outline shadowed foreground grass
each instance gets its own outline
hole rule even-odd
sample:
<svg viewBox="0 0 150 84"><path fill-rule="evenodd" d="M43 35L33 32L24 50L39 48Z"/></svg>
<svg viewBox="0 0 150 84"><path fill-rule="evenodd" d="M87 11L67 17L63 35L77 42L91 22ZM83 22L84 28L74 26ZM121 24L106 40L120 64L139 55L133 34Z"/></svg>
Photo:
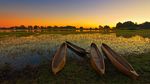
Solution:
<svg viewBox="0 0 150 84"><path fill-rule="evenodd" d="M130 62L135 69L140 75L140 79L138 80L133 80L124 75L116 70L111 63L107 60L105 60L106 64L106 74L102 77L97 74L93 69L90 64L89 61L85 60L77 60L76 58L72 58L68 59L65 67L58 75L54 76L51 71L50 64L46 62L41 63L39 66L34 66L30 65L26 66L23 70L19 71L14 71L7 63L7 67L6 64L0 71L0 84L149 84L150 82L149 77L150 79L150 53L146 53L148 54L134 55L126 56L125 58Z"/></svg>

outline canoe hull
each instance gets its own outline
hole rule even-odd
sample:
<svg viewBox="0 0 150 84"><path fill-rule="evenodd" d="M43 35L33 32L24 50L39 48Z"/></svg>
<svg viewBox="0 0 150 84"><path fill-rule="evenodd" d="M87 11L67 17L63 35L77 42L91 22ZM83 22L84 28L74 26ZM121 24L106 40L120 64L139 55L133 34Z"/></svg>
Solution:
<svg viewBox="0 0 150 84"><path fill-rule="evenodd" d="M101 48L103 52L109 59L114 66L121 72L130 77L134 79L137 79L139 76L133 68L129 63L126 63L128 62L124 60L126 59L124 59L117 54L115 53L117 52L115 52L109 47L105 44L102 44ZM118 58L115 58L117 57L120 59L118 60L116 59ZM114 57L115 54L117 56L115 57ZM125 62L124 64L122 63Z"/></svg>
<svg viewBox="0 0 150 84"><path fill-rule="evenodd" d="M103 75L105 74L105 66L104 59L100 52L95 43L92 43L91 45L90 56L91 54L90 61L93 68L94 70L95 68L95 70L98 74Z"/></svg>
<svg viewBox="0 0 150 84"><path fill-rule="evenodd" d="M61 48L58 48L52 60L52 71L54 75L55 75L64 68L66 61L67 47L66 43L64 43L59 47Z"/></svg>
<svg viewBox="0 0 150 84"><path fill-rule="evenodd" d="M86 50L73 44L70 42L66 41L67 47L72 51L78 55L82 57L86 57L87 52L86 51Z"/></svg>

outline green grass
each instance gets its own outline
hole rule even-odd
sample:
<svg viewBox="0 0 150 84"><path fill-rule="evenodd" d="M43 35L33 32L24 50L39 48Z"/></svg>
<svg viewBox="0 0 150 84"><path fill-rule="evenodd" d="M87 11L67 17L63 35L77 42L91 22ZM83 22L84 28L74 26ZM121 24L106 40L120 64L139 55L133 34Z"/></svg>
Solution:
<svg viewBox="0 0 150 84"><path fill-rule="evenodd" d="M35 35L46 34L60 34L64 35L71 34L84 34L91 33L89 34L96 33L102 33L102 31L93 31L89 32L91 31L83 32L77 32L73 30L67 31L60 31L56 30L58 31L54 30L56 31L46 30L41 31L43 32L36 32L38 31L34 32L27 32L23 31L11 32L0 32L0 38L10 36L18 36L16 37L25 36ZM117 36L129 37L133 36L138 35L145 37L150 37L150 32L149 34L150 30L148 29L146 30L117 30L116 33Z"/></svg>
<svg viewBox="0 0 150 84"><path fill-rule="evenodd" d="M4 71L3 69L3 73L1 71L1 75L3 74L4 76L3 81L1 76L0 84L13 84L11 83L18 84L149 84L150 82L149 77L150 79L150 65L149 67L150 61L150 53L146 53L148 54L134 55L126 56L125 58L130 62L135 69L140 75L140 79L138 80L133 80L119 72L108 60L105 60L106 64L106 73L104 76L100 76L94 71L89 62L89 60L78 60L74 58L72 58L68 59L64 69L55 76L52 74L51 70L50 63L45 62L41 63L38 67L33 67L32 65L28 66L21 71L13 71L7 69L11 69L7 67ZM8 73L9 71L9 74L6 74L6 72Z"/></svg>
<svg viewBox="0 0 150 84"><path fill-rule="evenodd" d="M97 32L83 32L69 31L52 31L48 30L50 31L46 30L48 31L36 32L27 32L23 31L11 32L0 32L0 38L2 38L12 36L20 37L25 36L35 35L48 34L60 34L64 35L71 34L84 34L91 33L89 34L95 33L99 33Z"/></svg>
<svg viewBox="0 0 150 84"><path fill-rule="evenodd" d="M119 72L108 60L105 60L106 64L106 73L104 76L100 76L94 71L89 62L89 60L78 60L74 58L72 58L68 59L66 64L63 70L55 76L53 75L51 71L50 62L44 62L39 65L40 66L34 67L33 65L29 65L24 68L23 70L19 71L17 71L12 68L11 69L11 65L7 64L0 68L0 84L149 84L150 82L149 77L150 79L150 53L144 53L146 54L135 55L133 54L125 57L132 65L135 69L140 75L140 79L138 80L133 80ZM8 32L10 33L4 32L0 32L0 38L11 36L17 36L17 37L33 35L48 34L64 34L62 35L69 34L78 34L89 33L89 32L85 32L65 31L55 31L35 32L23 32L19 31L21 32ZM132 37L130 36L140 35L144 37L150 37L150 30L117 30L116 32L117 36ZM91 33L96 33L94 32L90 32Z"/></svg>
<svg viewBox="0 0 150 84"><path fill-rule="evenodd" d="M116 33L117 36L129 37L133 36L138 35L145 37L150 37L150 30L148 29L143 30L145 29L141 30L117 30Z"/></svg>
<svg viewBox="0 0 150 84"><path fill-rule="evenodd" d="M23 36L27 36L32 35L37 33L29 32L0 32L0 38L12 36L20 37Z"/></svg>

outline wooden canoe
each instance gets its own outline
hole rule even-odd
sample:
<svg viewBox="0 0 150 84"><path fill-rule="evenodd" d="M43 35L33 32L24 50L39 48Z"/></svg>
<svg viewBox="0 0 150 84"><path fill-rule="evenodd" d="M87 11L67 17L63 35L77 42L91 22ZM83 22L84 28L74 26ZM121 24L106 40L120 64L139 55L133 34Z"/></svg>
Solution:
<svg viewBox="0 0 150 84"><path fill-rule="evenodd" d="M52 71L54 74L55 75L60 71L62 70L66 62L66 56L67 52L66 54L67 50L67 46L66 43L62 43L64 44L60 44L62 45L57 49L55 54L52 60Z"/></svg>
<svg viewBox="0 0 150 84"><path fill-rule="evenodd" d="M105 73L105 67L104 58L101 54L98 48L95 43L92 43L91 45L90 52L90 56L91 54L90 58L91 64L94 69L101 75L104 75Z"/></svg>
<svg viewBox="0 0 150 84"><path fill-rule="evenodd" d="M72 43L68 41L66 41L67 45L68 48L78 55L82 57L86 57L87 52L86 51L86 50L80 47L79 47Z"/></svg>
<svg viewBox="0 0 150 84"><path fill-rule="evenodd" d="M131 65L132 64L129 64L127 60L126 60L121 56L119 55L107 45L103 43L101 47L101 48L103 52L109 59L116 68L123 73L128 76L134 79L138 79L139 76Z"/></svg>

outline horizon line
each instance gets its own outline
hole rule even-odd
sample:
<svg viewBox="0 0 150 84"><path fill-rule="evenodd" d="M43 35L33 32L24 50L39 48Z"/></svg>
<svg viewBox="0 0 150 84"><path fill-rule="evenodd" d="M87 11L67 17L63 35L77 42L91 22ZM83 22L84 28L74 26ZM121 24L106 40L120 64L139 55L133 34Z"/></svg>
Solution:
<svg viewBox="0 0 150 84"><path fill-rule="evenodd" d="M102 24L104 25L100 24L96 26L88 26L84 25L86 26L74 25L36 25L38 24L30 25L26 25L22 24L18 25L14 25L8 26L10 25L5 26L7 25L3 26L0 25L0 28L8 28L13 27L26 26L24 27L32 26L36 26L43 27L41 26L45 27L52 26L50 27L55 27L55 26L59 27L72 26L76 27L77 28L83 27L84 28L98 28L100 26L107 26L112 27L110 28L116 27L117 23L119 23L119 22L122 23L130 21L136 24L142 24L146 22L150 22L150 21L146 21L138 23L139 22L134 22L130 20L126 21L120 21L116 23L113 25L112 25Z"/></svg>

